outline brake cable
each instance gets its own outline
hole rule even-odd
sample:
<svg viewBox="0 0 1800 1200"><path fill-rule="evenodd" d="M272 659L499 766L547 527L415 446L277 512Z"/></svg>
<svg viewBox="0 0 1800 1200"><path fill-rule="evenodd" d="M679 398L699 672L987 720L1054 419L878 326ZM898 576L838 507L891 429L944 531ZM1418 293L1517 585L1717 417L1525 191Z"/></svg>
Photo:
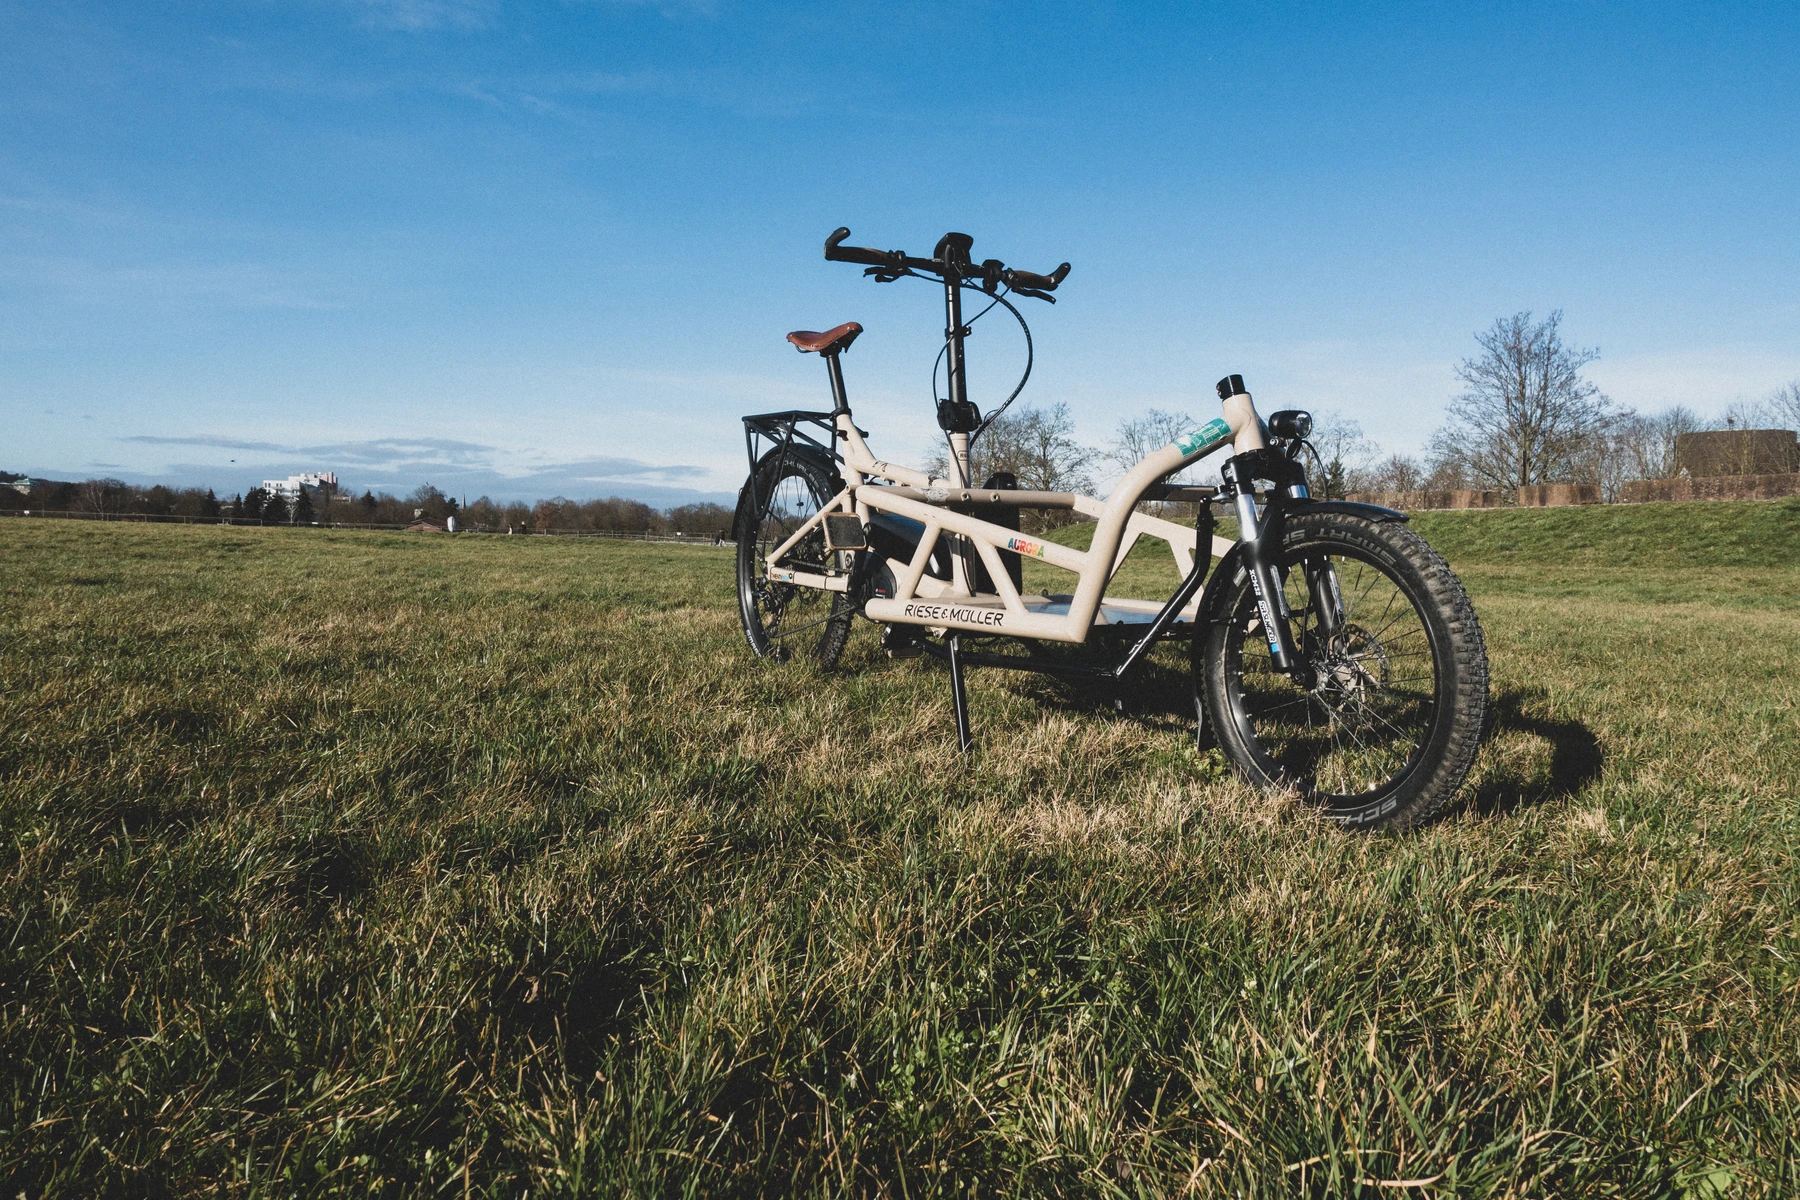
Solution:
<svg viewBox="0 0 1800 1200"><path fill-rule="evenodd" d="M1303 446L1312 460L1314 468L1314 474L1312 478L1317 480L1326 493L1326 499L1331 499L1329 492L1329 483L1322 460L1315 445L1310 440L1302 438L1296 448L1296 453L1293 457L1297 458L1297 451Z"/></svg>
<svg viewBox="0 0 1800 1200"><path fill-rule="evenodd" d="M981 288L959 281L958 286L965 290L980 292L991 297L991 302L977 314L964 323L964 330L969 329L997 305L1005 306L1019 324L1026 340L1027 360L1023 374L1015 387L1004 402L983 420L969 435L969 446L972 451L979 436L1006 411L1026 386L1033 367L1034 349L1029 327L1022 315L1002 294L987 292ZM931 388L935 404L940 402L936 385L939 367L947 353L949 342L947 338L934 361L931 373ZM947 449L951 448L949 431L945 431Z"/></svg>

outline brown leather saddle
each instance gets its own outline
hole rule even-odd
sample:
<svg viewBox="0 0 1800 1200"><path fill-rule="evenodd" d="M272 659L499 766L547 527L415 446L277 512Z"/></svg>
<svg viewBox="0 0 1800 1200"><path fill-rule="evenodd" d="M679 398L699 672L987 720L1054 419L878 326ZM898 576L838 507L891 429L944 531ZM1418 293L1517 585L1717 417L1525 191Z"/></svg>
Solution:
<svg viewBox="0 0 1800 1200"><path fill-rule="evenodd" d="M786 337L800 352L809 353L833 354L848 348L863 330L861 324L851 321L823 332L803 331L790 332Z"/></svg>

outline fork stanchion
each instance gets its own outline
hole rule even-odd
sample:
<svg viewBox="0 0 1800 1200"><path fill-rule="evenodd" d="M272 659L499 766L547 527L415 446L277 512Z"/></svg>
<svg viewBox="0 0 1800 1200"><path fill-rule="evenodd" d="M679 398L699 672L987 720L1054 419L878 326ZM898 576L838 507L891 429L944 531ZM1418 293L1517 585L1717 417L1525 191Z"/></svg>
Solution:
<svg viewBox="0 0 1800 1200"><path fill-rule="evenodd" d="M951 674L954 710L960 749L965 755L973 751L973 741L970 729L964 672L961 656L959 635L952 632L948 639L948 661Z"/></svg>

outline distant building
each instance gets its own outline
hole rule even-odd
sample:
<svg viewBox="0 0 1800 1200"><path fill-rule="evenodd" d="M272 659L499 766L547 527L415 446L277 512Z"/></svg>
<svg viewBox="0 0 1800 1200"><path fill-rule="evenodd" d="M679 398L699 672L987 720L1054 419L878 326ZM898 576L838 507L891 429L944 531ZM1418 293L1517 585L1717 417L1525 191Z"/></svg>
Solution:
<svg viewBox="0 0 1800 1200"><path fill-rule="evenodd" d="M1793 430L1759 429L1730 429L1678 435L1674 442L1678 474L1693 477L1742 476L1800 472L1800 448Z"/></svg>
<svg viewBox="0 0 1800 1200"><path fill-rule="evenodd" d="M23 494L29 495L32 489L34 481L28 477L22 476L5 482L2 486L8 486Z"/></svg>
<svg viewBox="0 0 1800 1200"><path fill-rule="evenodd" d="M286 480L263 480L262 488L271 496L279 495L290 501L297 499L303 488L316 489L330 489L335 491L338 481L334 472L309 472L289 476Z"/></svg>

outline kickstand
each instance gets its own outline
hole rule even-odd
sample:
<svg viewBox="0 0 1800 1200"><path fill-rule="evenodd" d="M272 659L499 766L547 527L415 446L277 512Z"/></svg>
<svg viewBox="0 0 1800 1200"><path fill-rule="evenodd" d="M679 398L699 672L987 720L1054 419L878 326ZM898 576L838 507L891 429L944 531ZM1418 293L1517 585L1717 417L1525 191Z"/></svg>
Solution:
<svg viewBox="0 0 1800 1200"><path fill-rule="evenodd" d="M948 660L951 676L954 709L960 748L965 755L973 751L973 741L970 729L964 673L960 655L960 637L952 632L948 639Z"/></svg>

